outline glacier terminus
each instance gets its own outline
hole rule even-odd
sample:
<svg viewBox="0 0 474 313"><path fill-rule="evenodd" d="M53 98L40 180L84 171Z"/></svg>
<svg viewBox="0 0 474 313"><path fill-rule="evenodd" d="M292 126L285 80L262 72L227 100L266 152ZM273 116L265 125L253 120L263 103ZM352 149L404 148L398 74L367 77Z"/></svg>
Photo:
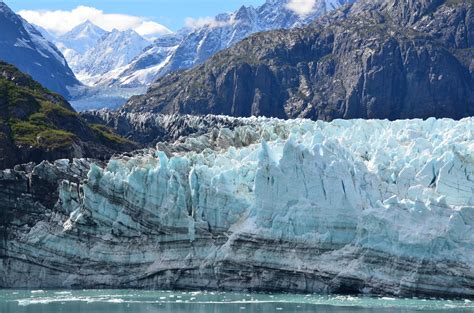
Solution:
<svg viewBox="0 0 474 313"><path fill-rule="evenodd" d="M19 166L0 172L0 200L4 205L0 222L0 287L31 288L104 288L209 289L298 292L377 294L403 296L474 297L474 128L474 118L458 121L442 119L386 121L338 120L331 122L261 118L205 117L192 117L201 124L210 118L221 120L230 127L210 127L206 133L189 134L165 145L158 143L156 148L117 156L106 163L86 159L64 160ZM47 188L56 192L42 192Z"/></svg>

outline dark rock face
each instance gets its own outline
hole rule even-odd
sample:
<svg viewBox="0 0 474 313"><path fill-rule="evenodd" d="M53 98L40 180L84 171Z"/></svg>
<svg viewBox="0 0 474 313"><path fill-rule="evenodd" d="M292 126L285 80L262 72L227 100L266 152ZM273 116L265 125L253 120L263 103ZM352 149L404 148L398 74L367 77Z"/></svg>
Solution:
<svg viewBox="0 0 474 313"><path fill-rule="evenodd" d="M15 13L4 3L0 1L0 59L16 66L22 71L27 73L47 88L66 97L69 96L68 88L80 84L69 67L64 57L54 45L48 41L31 25Z"/></svg>
<svg viewBox="0 0 474 313"><path fill-rule="evenodd" d="M44 160L52 160L67 158L93 157L99 159L105 159L117 152L129 151L136 148L135 144L113 133L105 127L98 125L92 125L85 122L63 97L52 93L44 88L30 77L11 65L0 62L0 169L11 168L15 165L30 162L39 163Z"/></svg>
<svg viewBox="0 0 474 313"><path fill-rule="evenodd" d="M288 7L289 0L268 0L259 7L243 6L238 10L232 13L223 13L216 16L213 23L197 27L185 28L168 37L160 38L147 48L128 65L124 71L112 77L105 77L101 84L126 87L136 87L151 84L158 78L175 71L189 69L204 62L221 50L228 48L255 33L278 29L287 29L309 25L314 19L348 3L353 3L355 0L339 0L335 1L315 0L313 10L305 15L300 15ZM142 74L147 71L147 75Z"/></svg>
<svg viewBox="0 0 474 313"><path fill-rule="evenodd" d="M236 127L249 124L250 122L229 117L208 115L203 117L199 116L172 114L174 115L167 115L152 113L128 113L104 110L83 111L80 116L89 123L103 125L113 130L118 134L139 144L143 147L153 147L158 143L175 143L181 139L191 136L198 136L206 134L213 130L218 130L223 128L227 128L231 130Z"/></svg>
<svg viewBox="0 0 474 313"><path fill-rule="evenodd" d="M13 232L18 231L23 227L31 227L46 216L50 218L56 214L65 214L65 212L59 212L54 208L61 208L55 205L59 196L58 189L60 184L63 179L69 179L77 184L85 178L90 165L89 160L76 160L70 164L64 160L52 164L45 162L38 165L31 163L23 165L19 165L12 169L0 171L0 198L3 202L0 206L0 263L5 257L6 242ZM0 278L0 284L2 284L2 278Z"/></svg>
<svg viewBox="0 0 474 313"><path fill-rule="evenodd" d="M196 114L224 114L236 116L260 115L287 118L299 117L329 120L337 118L386 118L390 119L440 117L460 118L474 114L474 60L473 40L474 6L472 1L412 1L379 0L375 1L362 1L331 14L302 29L276 31L258 34L217 55L203 65L188 71L171 74L157 81L146 95L132 98L122 109L126 111Z"/></svg>

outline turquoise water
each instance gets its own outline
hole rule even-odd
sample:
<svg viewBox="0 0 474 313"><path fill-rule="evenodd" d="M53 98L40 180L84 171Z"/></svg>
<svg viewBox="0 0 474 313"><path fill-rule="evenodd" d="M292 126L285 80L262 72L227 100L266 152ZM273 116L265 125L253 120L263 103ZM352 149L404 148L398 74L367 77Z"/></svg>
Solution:
<svg viewBox="0 0 474 313"><path fill-rule="evenodd" d="M474 313L474 302L467 300L452 301L446 300L400 299L384 297L380 298L341 296L301 295L281 294L256 294L213 292L142 291L130 290L95 290L73 291L23 291L6 290L0 292L0 313L52 313L61 312L74 313L78 312L97 313L109 312L114 313L130 312L137 313L153 312L168 313L235 313L260 312L264 313L275 312L362 313L398 313L419 312Z"/></svg>

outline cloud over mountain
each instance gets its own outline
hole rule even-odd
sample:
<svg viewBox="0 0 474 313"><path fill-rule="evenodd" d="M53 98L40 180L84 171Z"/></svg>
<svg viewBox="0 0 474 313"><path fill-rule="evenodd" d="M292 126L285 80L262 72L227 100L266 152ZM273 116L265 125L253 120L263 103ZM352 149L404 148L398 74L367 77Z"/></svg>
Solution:
<svg viewBox="0 0 474 313"><path fill-rule="evenodd" d="M89 20L105 30L110 31L114 29L123 30L133 29L143 36L154 36L172 33L167 27L142 17L123 14L110 14L96 8L87 6L79 6L70 11L58 10L51 11L45 10L23 10L18 12L21 16L31 23L38 25L53 33L60 34L64 34L87 20Z"/></svg>
<svg viewBox="0 0 474 313"><path fill-rule="evenodd" d="M316 0L290 0L287 5L287 8L293 11L299 15L304 16L309 14L313 11L316 4Z"/></svg>

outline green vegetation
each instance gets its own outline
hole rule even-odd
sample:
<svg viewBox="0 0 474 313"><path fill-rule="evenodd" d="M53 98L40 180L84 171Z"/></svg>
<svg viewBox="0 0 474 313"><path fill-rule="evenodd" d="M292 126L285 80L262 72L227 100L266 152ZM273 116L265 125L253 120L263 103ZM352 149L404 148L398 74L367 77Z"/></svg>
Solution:
<svg viewBox="0 0 474 313"><path fill-rule="evenodd" d="M12 131L13 141L18 144L22 145L26 144L35 147L51 150L64 148L72 144L77 137L70 132L61 129L60 125L56 125L56 121L65 118L78 117L77 113L73 112L58 104L46 101L38 101L35 99L29 103L35 105L32 107L37 107L36 112L32 113L33 108L27 108L28 102L22 102L20 107L13 105L10 101L9 106L10 116L15 116L9 119L9 125ZM15 112L19 110L24 114L20 114L20 119Z"/></svg>
<svg viewBox="0 0 474 313"><path fill-rule="evenodd" d="M131 142L115 134L106 127L99 125L88 125L72 108L66 100L60 96L49 91L33 80L27 75L22 73L12 66L0 61L0 140L11 140L17 146L29 146L49 151L66 149L76 142L95 142L119 151L126 145L131 146Z"/></svg>
<svg viewBox="0 0 474 313"><path fill-rule="evenodd" d="M116 134L106 126L99 124L90 124L91 129L95 132L101 142L105 144L113 143L117 144L122 145L132 144L132 142L127 139Z"/></svg>
<svg viewBox="0 0 474 313"><path fill-rule="evenodd" d="M42 102L41 107L41 112L47 116L68 117L79 117L79 114L65 107L55 103L49 102Z"/></svg>
<svg viewBox="0 0 474 313"><path fill-rule="evenodd" d="M14 141L18 144L22 145L26 144L34 147L52 150L66 148L72 144L77 137L73 134L69 132L53 128L46 125L41 125L41 123L35 124L35 122L14 120L11 124L11 127Z"/></svg>

